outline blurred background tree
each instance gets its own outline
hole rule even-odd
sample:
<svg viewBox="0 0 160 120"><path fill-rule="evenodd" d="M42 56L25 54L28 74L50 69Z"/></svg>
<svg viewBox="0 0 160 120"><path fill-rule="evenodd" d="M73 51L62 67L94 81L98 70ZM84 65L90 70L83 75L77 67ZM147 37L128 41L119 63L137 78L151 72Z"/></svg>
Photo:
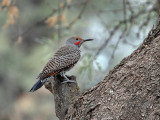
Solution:
<svg viewBox="0 0 160 120"><path fill-rule="evenodd" d="M0 120L7 120L57 120L54 111L53 97L47 90L43 88L34 93L28 93L29 90L35 82L37 76L45 64L48 60L60 46L64 44L67 39L72 36L79 36L83 38L93 38L94 41L88 43L82 47L82 56L80 61L68 74L77 76L78 83L82 92L96 84L106 76L109 71L126 56L128 55L141 44L142 40L146 37L149 31L157 21L159 9L160 9L160 0L120 0L62 0L5 0L0 0L0 79Z"/></svg>

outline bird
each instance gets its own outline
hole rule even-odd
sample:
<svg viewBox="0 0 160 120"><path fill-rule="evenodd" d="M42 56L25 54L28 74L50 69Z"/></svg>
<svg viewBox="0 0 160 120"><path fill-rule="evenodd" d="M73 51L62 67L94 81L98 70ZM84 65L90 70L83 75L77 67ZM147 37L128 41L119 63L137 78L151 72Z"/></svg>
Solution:
<svg viewBox="0 0 160 120"><path fill-rule="evenodd" d="M76 81L72 80L69 80L67 76L66 77L66 72L70 70L79 60L81 56L81 53L80 48L83 43L87 41L91 41L94 39L83 39L79 37L75 36L70 38L66 41L66 44L59 48L46 64L37 78L38 80L33 86L30 90L30 92L33 92L37 90L42 87L47 80L52 76L54 77L54 76L59 74L66 79L63 81L63 83L74 82Z"/></svg>

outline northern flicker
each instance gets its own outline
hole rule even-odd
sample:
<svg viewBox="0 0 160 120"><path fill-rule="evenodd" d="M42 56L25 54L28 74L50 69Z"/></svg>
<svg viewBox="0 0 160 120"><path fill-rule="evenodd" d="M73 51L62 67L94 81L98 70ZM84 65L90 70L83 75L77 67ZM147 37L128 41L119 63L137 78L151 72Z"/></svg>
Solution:
<svg viewBox="0 0 160 120"><path fill-rule="evenodd" d="M33 86L30 91L31 92L33 92L42 87L45 82L46 82L48 77L54 76L58 74L59 74L65 78L66 80L62 83L69 82L76 82L72 80L69 80L65 74L65 72L69 70L77 63L80 58L80 52L81 52L79 48L84 42L94 40L92 39L83 39L79 37L72 37L67 40L65 45L61 47L47 63L44 67L42 71L38 76L37 78L38 80Z"/></svg>

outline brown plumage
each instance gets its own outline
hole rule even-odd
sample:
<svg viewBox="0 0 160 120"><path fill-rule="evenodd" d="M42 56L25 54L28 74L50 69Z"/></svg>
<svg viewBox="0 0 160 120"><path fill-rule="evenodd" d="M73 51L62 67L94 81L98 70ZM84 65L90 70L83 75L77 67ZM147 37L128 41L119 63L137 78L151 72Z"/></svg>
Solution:
<svg viewBox="0 0 160 120"><path fill-rule="evenodd" d="M80 58L80 49L79 49L83 42L84 43L85 41L89 41L93 39L85 39L85 40L79 37L71 37L71 38L67 40L66 45L62 46L54 55L47 63L44 67L42 71L38 76L37 79L39 79L34 85L31 89L30 92L33 92L43 86L43 85L46 81L48 77L53 76L59 74L60 74L67 80L64 82L75 82L71 80L70 80L65 76L65 72L72 68L78 61Z"/></svg>
<svg viewBox="0 0 160 120"><path fill-rule="evenodd" d="M73 45L64 45L66 46L62 46L55 54L47 63L40 74L38 76L39 79L46 79L44 78L49 77L48 75L52 73L54 73L58 72L57 74L62 71L64 70L65 71L69 70L71 66L72 67L75 63L76 64L80 58L80 51L78 47L74 47Z"/></svg>

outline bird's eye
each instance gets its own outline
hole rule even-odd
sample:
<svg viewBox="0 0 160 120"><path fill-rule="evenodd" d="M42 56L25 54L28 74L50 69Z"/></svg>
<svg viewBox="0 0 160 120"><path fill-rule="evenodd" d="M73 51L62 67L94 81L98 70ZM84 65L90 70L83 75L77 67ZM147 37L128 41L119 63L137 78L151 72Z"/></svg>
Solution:
<svg viewBox="0 0 160 120"><path fill-rule="evenodd" d="M78 40L78 38L75 39Z"/></svg>

